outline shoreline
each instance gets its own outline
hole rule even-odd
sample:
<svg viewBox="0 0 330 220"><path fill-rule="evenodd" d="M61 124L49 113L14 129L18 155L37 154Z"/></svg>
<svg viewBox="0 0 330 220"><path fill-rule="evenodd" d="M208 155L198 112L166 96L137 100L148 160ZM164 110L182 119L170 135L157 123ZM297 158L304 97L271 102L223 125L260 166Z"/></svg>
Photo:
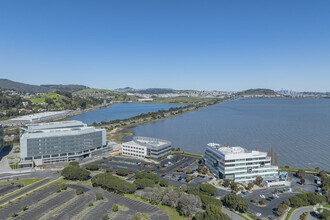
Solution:
<svg viewBox="0 0 330 220"><path fill-rule="evenodd" d="M181 115L191 112L200 110L209 107L226 102L237 100L235 99L231 99L227 100L223 100L214 104L209 105L197 108L198 109L188 110L178 114L172 115L171 114L162 118L160 118L150 119L146 121L134 122L134 123L117 127L109 128L110 126L111 125L101 126L100 127L108 129L111 129L107 131L107 138L118 143L122 143L126 141L126 139L135 135L134 130L134 128L140 126L151 123L156 122L161 120L165 120L171 118Z"/></svg>

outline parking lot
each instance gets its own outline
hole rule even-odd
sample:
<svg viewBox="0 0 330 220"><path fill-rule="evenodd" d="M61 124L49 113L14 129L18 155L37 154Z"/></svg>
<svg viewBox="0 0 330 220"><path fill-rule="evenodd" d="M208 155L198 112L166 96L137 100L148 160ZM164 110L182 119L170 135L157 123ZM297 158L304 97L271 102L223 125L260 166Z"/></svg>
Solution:
<svg viewBox="0 0 330 220"><path fill-rule="evenodd" d="M137 158L131 158L118 156L112 157L112 160L110 161L106 158L99 158L102 159L104 163L98 163L100 168L101 169L105 169L110 168L114 171L120 169L124 169L132 172L135 174L139 172L147 172L150 167L154 168L153 172L157 174L161 179L165 179L169 181L170 185L176 186L178 187L184 184L191 186L197 186L210 180L211 178L195 174L193 180L187 181L188 174L186 173L188 168L196 173L196 170L198 166L198 159L191 156L173 155L171 159L165 159L159 162L159 164L144 161ZM135 177L133 176L127 179L129 181L134 181ZM182 168L182 172L177 172L178 168Z"/></svg>
<svg viewBox="0 0 330 220"><path fill-rule="evenodd" d="M0 219L6 219L11 217L13 213L17 213L15 219L53 219L51 220L71 219L79 216L79 219L102 219L103 214L112 214L112 205L117 204L128 208L128 210L118 212L113 219L130 219L139 212L147 214L151 219L164 220L169 220L169 216L163 211L157 207L141 202L134 200L97 188L72 182L66 184L68 188L65 190L56 193L56 189L60 186L58 184L52 185L37 191L21 199L13 201L0 209ZM96 193L101 193L105 199L96 205L86 211L90 202L96 202ZM85 192L81 195L76 195L76 188L80 188ZM26 206L28 210L22 211L22 207Z"/></svg>

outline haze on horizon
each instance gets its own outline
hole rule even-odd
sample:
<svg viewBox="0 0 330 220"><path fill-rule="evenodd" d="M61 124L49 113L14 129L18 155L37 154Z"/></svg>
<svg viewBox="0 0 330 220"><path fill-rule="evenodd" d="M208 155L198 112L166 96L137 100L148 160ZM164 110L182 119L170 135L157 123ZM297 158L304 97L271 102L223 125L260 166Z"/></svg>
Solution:
<svg viewBox="0 0 330 220"><path fill-rule="evenodd" d="M209 0L211 1L172 0L161 1L147 0L108 1L76 0L68 1L64 0L50 1L37 0L33 1L22 1L2 0L0 6L0 77L20 82L32 84L83 84L91 87L112 89L129 86L135 88L161 88L238 91L251 88L290 89L297 91L316 91L325 92L330 90L330 1L324 0L314 1L310 0L276 1L250 0L225 1Z"/></svg>

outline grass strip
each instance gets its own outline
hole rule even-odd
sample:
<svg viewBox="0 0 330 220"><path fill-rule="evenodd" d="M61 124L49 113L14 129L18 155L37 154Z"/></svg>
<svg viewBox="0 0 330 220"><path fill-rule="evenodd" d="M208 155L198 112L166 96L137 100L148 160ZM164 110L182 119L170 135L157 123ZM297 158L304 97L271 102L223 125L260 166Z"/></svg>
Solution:
<svg viewBox="0 0 330 220"><path fill-rule="evenodd" d="M224 206L223 207L223 208L233 213L234 214L235 214L241 217L246 220L250 220L251 219L246 216L242 214L235 212L231 211L231 210Z"/></svg>

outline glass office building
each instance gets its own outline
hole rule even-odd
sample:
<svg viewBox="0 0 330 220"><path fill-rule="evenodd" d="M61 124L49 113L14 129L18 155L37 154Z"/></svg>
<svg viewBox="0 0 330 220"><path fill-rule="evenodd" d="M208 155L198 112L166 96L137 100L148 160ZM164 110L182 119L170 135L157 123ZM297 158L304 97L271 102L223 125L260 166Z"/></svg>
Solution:
<svg viewBox="0 0 330 220"><path fill-rule="evenodd" d="M79 121L64 121L62 122L57 122L34 124L27 125L22 127L20 140L21 148L21 160L23 165L26 162L33 161L36 165L59 162L75 160L91 156L95 152L107 148L106 137L106 129L97 129L93 127L89 127L85 124Z"/></svg>
<svg viewBox="0 0 330 220"><path fill-rule="evenodd" d="M246 182L255 180L259 175L265 180L272 180L278 178L278 166L271 166L271 157L267 156L267 152L253 151L249 151L244 148L240 147L222 147L221 148L219 144L211 143L206 147L205 155L203 156L203 160L204 164L208 167L210 172L214 175L220 178L225 179L233 180L237 182Z"/></svg>

